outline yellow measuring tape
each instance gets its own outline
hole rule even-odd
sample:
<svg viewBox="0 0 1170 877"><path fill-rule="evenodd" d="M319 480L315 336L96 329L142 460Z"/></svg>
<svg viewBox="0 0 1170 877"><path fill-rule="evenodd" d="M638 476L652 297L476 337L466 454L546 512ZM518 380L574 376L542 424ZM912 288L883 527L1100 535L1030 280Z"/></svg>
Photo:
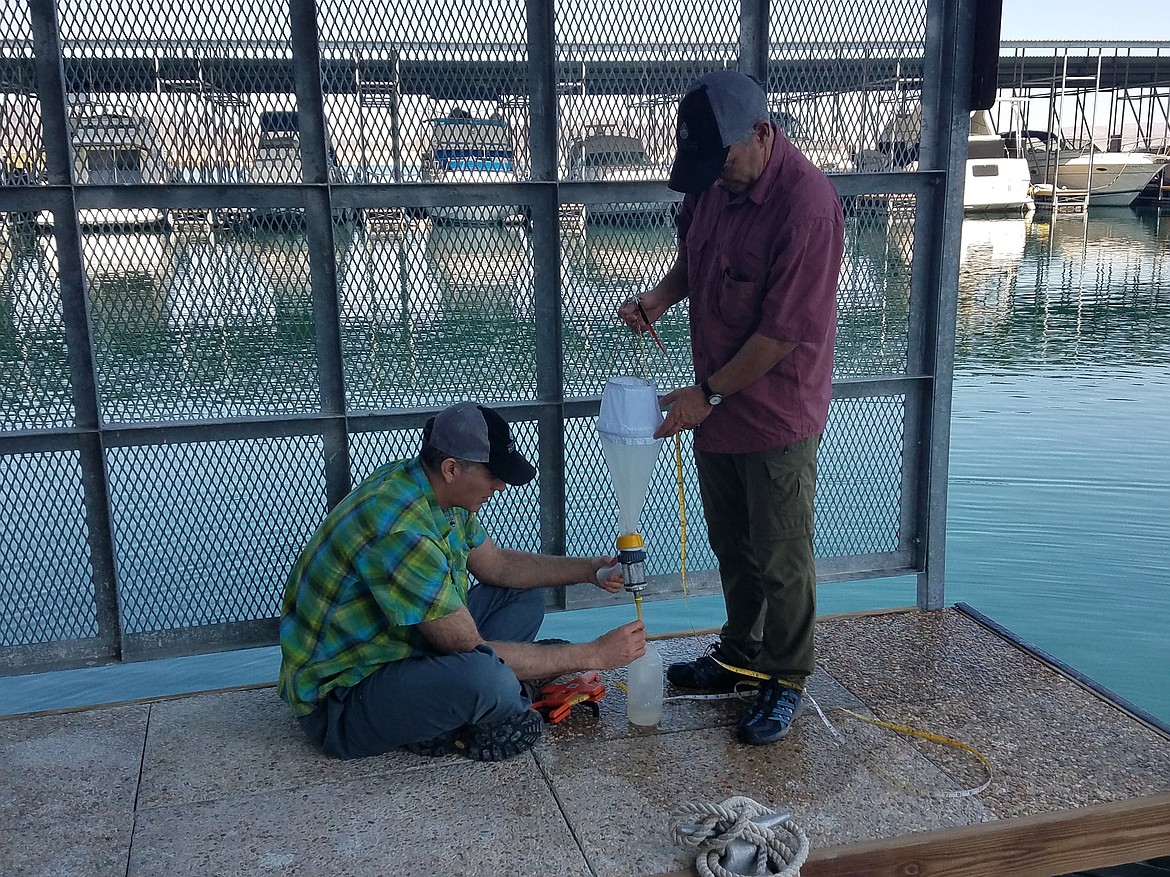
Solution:
<svg viewBox="0 0 1170 877"><path fill-rule="evenodd" d="M952 792L930 792L891 776L863 752L848 742L844 736L835 728L812 696L801 686L787 680L777 679L782 684L801 691L810 702L839 746L851 750L862 759L881 777L896 786L912 793L931 797L958 798L979 794L990 786L993 776L993 768L989 760L973 746L953 738L909 726L877 719L840 707L840 712L857 720L904 735L963 750L970 753L980 762L986 773L985 781L976 787ZM775 678L756 671L731 665L711 655L711 659L722 668L743 676L767 681Z"/></svg>

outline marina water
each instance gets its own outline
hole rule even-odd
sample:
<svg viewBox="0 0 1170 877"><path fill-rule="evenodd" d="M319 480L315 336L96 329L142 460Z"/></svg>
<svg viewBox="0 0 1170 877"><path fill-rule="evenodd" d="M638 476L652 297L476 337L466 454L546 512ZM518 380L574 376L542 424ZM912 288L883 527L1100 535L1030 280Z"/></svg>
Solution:
<svg viewBox="0 0 1170 877"><path fill-rule="evenodd" d="M969 218L964 224L952 429L946 581L946 602L963 601L1159 717L1170 722L1170 466L1170 219L1123 209L1094 209L1089 217ZM0 679L0 713L20 712L274 680L279 652L267 649ZM520 294L513 264L501 264L498 231L450 229L423 244L445 302L482 292L458 285L467 271L498 281L498 352L518 358L506 374L529 371L528 347L507 322ZM604 252L596 248L568 269L596 278L622 265L641 267L610 279L629 294L651 281L672 249L669 232L627 235ZM818 589L821 613L913 604L915 579L909 576L889 580L825 584ZM311 346L305 318L276 301L281 343L295 347L280 370L257 368L248 380L312 389ZM722 623L722 599L712 596L645 604L651 634L708 628ZM634 617L632 605L550 614L541 636L588 637ZM431 345L424 332L410 341L412 361L372 363L369 393L386 372L444 375L444 349ZM209 380L222 365L201 338L184 347L185 366ZM191 405L161 380L159 418ZM19 332L20 303L2 302L0 334ZM158 242L146 234L135 236L135 252L149 252ZM566 292L566 320L585 305ZM143 278L127 277L123 294L136 295ZM605 366L606 350L597 352L596 369ZM163 271L187 270L174 260Z"/></svg>

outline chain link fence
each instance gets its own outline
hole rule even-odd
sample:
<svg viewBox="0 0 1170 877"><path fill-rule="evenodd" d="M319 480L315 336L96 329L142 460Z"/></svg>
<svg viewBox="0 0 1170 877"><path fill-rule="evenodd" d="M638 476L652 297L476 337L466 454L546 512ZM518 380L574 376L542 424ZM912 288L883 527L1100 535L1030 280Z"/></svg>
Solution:
<svg viewBox="0 0 1170 877"><path fill-rule="evenodd" d="M959 210L970 63L962 52L971 1L875 0L653 3L604 0L475 0L368 4L345 0L236 4L232 13L164 0L101 5L32 0L0 23L4 177L0 192L0 673L272 643L286 570L328 508L381 462L414 454L425 418L451 402L473 398L501 409L540 478L496 497L482 515L499 543L535 552L610 553L617 518L593 423L607 376L643 369L664 389L692 382L685 307L659 323L666 356L637 346L615 316L620 301L655 284L673 260L678 196L666 188L677 101L691 79L716 67L740 68L765 82L776 123L838 184L848 215L832 410L821 455L817 547L823 580L917 573L921 605L941 605L942 535ZM715 586L687 437L661 454L643 520L656 594L678 592L678 477L689 507L688 565L702 588ZM594 595L568 588L555 595L559 609L592 604Z"/></svg>

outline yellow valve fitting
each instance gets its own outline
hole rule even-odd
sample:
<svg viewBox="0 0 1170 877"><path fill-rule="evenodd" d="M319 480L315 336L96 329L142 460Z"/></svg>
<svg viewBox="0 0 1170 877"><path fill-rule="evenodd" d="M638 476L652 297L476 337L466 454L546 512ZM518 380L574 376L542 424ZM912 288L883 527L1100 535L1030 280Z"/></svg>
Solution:
<svg viewBox="0 0 1170 877"><path fill-rule="evenodd" d="M644 543L641 534L637 533L631 533L618 536L616 542L616 547L621 551L635 549L644 547Z"/></svg>

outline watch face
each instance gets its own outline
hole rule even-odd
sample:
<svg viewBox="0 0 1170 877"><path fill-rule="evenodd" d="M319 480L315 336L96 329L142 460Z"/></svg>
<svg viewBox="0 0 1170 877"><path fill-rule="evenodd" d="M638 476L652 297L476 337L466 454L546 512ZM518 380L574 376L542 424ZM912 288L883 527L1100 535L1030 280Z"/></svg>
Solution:
<svg viewBox="0 0 1170 877"><path fill-rule="evenodd" d="M707 400L709 404L713 406L719 404L723 399L722 395L713 393L709 396Z"/></svg>

